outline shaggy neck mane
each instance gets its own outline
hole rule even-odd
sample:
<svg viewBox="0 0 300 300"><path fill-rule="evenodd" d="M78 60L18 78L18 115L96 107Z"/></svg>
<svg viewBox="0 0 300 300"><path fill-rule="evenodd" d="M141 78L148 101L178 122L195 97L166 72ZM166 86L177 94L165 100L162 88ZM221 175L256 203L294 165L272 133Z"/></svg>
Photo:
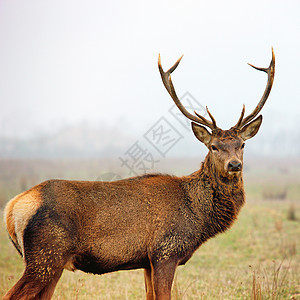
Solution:
<svg viewBox="0 0 300 300"><path fill-rule="evenodd" d="M243 181L242 176L230 178L223 177L215 170L213 165L210 160L210 156L209 153L206 157L199 170L189 176L185 177L185 187L190 199L195 204L194 208L202 215L204 216L207 230L207 235L204 239L210 238L211 237L230 228L230 227L236 219L239 212L245 200Z"/></svg>

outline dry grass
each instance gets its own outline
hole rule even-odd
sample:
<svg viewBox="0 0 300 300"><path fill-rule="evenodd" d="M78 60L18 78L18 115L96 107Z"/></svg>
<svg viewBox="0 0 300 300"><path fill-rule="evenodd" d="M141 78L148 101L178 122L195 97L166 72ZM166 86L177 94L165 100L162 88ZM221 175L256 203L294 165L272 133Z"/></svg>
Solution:
<svg viewBox="0 0 300 300"><path fill-rule="evenodd" d="M273 261L274 266L272 273L268 274L266 270L253 271L252 295L251 299L256 300L266 299L279 300L285 292L286 286L288 286L287 277L290 268L290 264L283 269L283 265L284 261L281 262L277 265L275 261Z"/></svg>

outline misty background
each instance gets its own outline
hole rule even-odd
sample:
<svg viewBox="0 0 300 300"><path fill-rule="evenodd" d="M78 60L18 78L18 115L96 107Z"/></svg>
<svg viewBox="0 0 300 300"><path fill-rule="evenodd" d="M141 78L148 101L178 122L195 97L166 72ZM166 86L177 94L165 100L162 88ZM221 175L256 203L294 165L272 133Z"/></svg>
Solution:
<svg viewBox="0 0 300 300"><path fill-rule="evenodd" d="M136 142L154 161L176 157L204 157L208 151L179 120L174 113L172 100L162 84L157 65L158 52L161 54L163 68L167 70L184 53L183 59L172 77L178 96L183 98L186 93L202 107L208 106L221 128L228 129L237 122L243 105L246 104L246 113L250 113L261 98L267 82L267 75L248 66L248 62L260 67L268 67L271 59L271 46L275 47L276 69L274 85L268 100L262 111L264 119L259 133L254 139L247 142L246 156L264 158L288 158L300 156L300 131L299 127L300 111L299 59L300 47L300 6L299 1L155 1L23 1L1 0L0 5L0 158L109 158L116 161L127 155ZM150 132L161 118L176 140L170 139L169 148L157 149L155 140L151 141Z"/></svg>

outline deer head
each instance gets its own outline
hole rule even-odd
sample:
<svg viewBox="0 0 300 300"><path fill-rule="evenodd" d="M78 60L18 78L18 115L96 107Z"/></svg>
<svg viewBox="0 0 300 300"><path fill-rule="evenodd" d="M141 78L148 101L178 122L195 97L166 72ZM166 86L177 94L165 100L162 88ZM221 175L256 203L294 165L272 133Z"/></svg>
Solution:
<svg viewBox="0 0 300 300"><path fill-rule="evenodd" d="M264 105L270 93L273 83L275 71L275 55L272 47L272 58L268 68L259 68L249 64L251 66L256 69L267 73L268 77L267 84L263 96L252 113L245 117L245 107L244 105L239 119L236 125L235 125L228 130L223 130L218 127L214 118L206 106L206 110L211 120L208 120L194 111L195 115L188 112L177 97L171 78L171 73L176 69L182 58L182 55L168 71L164 72L161 63L160 55L159 54L158 65L163 83L168 92L179 109L191 122L193 132L197 139L206 145L209 150L209 157L214 169L222 176L228 178L237 177L241 176L241 172L243 167L243 152L245 141L255 136L259 129L262 122L262 115L256 117Z"/></svg>

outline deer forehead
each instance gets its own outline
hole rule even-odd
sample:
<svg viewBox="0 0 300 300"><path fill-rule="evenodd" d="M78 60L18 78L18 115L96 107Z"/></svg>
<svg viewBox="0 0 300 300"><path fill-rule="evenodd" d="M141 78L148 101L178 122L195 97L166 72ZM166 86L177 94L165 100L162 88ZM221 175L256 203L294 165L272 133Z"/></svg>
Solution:
<svg viewBox="0 0 300 300"><path fill-rule="evenodd" d="M213 144L222 150L226 150L240 148L243 143L243 141L241 137L239 137L238 133L232 130L217 130L219 131L213 133L212 135L211 144Z"/></svg>

